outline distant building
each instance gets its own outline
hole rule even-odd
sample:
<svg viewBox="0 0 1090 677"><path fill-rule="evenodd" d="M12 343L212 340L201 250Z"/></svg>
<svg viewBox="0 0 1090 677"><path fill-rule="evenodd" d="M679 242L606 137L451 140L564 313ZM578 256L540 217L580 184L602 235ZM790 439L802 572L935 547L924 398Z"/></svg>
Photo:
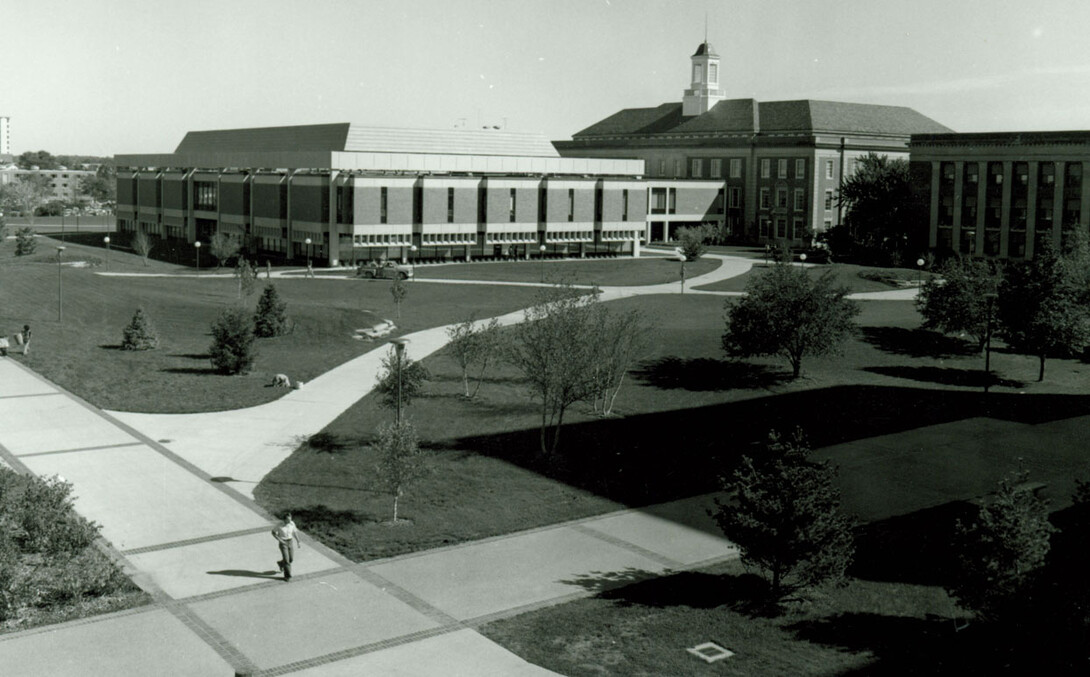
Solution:
<svg viewBox="0 0 1090 677"><path fill-rule="evenodd" d="M650 197L649 240L671 239L677 227L705 223L726 225L736 235L749 241L803 243L816 233L840 223L843 216L836 198L841 184L853 171L856 160L870 152L906 159L911 134L951 132L948 128L910 108L810 100L759 102L753 99L727 99L721 84L724 75L715 49L704 41L691 57L691 81L680 102L619 111L564 140L552 142L561 155L569 157L627 158L645 160Z"/></svg>
<svg viewBox="0 0 1090 677"><path fill-rule="evenodd" d="M0 183L6 183L16 180L23 175L38 175L48 178L50 193L46 198L46 202L57 200L66 202L76 200L79 196L79 183L83 177L96 175L93 171L58 169L54 170L20 169L12 165L0 169Z"/></svg>
<svg viewBox="0 0 1090 677"><path fill-rule="evenodd" d="M11 149L10 126L10 116L0 116L0 156L10 156L12 153Z"/></svg>
<svg viewBox="0 0 1090 677"><path fill-rule="evenodd" d="M1001 258L1029 259L1046 239L1059 246L1065 233L1075 228L1090 229L1090 131L1064 132L1021 132L913 135L911 142L911 167L916 191L930 207L927 227L930 247L938 252Z"/></svg>
<svg viewBox="0 0 1090 677"><path fill-rule="evenodd" d="M556 255L638 254L647 211L643 161L561 158L545 137L488 130L420 130L381 128L342 124L189 132L173 154L117 155L117 228L185 242L206 241L215 233L230 233L255 257L301 259L309 256L332 265L384 257L395 259L462 259Z"/></svg>

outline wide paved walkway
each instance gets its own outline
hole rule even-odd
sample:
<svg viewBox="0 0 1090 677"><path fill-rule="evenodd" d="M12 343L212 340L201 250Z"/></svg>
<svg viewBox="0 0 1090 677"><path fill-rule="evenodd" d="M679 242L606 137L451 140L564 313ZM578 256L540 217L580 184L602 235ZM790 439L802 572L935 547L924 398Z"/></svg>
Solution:
<svg viewBox="0 0 1090 677"><path fill-rule="evenodd" d="M479 624L589 594L595 583L621 572L629 578L700 566L736 556L736 549L721 537L705 511L709 496L638 511L626 511L477 542L356 565L304 535L292 584L275 579L278 553L269 532L274 520L247 498L156 438L91 406L9 359L0 359L0 460L13 467L43 475L58 474L74 485L78 512L102 525L102 533L156 603L148 607L0 637L2 675L228 675L235 674L511 676L554 674L528 663L475 632Z"/></svg>

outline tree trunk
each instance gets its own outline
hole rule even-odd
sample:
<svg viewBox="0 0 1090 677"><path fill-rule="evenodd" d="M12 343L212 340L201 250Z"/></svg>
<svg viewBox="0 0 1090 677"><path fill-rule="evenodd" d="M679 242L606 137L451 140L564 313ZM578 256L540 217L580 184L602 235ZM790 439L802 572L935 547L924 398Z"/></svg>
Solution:
<svg viewBox="0 0 1090 677"><path fill-rule="evenodd" d="M547 434L548 421L547 416L547 403L543 401L542 408L542 416L540 434L540 453L542 457L546 457L548 455Z"/></svg>
<svg viewBox="0 0 1090 677"><path fill-rule="evenodd" d="M556 456L559 442L560 434L565 408L561 407L556 421L551 448L551 455Z"/></svg>
<svg viewBox="0 0 1090 677"><path fill-rule="evenodd" d="M801 358L792 358L791 363L793 371L793 378L795 379L799 378L801 371Z"/></svg>
<svg viewBox="0 0 1090 677"><path fill-rule="evenodd" d="M394 495L393 512L393 522L396 523L398 519L398 502L400 494L400 491L396 491Z"/></svg>
<svg viewBox="0 0 1090 677"><path fill-rule="evenodd" d="M605 408L604 415L608 416L612 413L616 398L623 383L625 374L623 371L608 401L608 404Z"/></svg>
<svg viewBox="0 0 1090 677"><path fill-rule="evenodd" d="M1045 362L1046 358L1043 352L1039 357L1039 373L1038 382L1044 381L1043 380L1045 372Z"/></svg>
<svg viewBox="0 0 1090 677"><path fill-rule="evenodd" d="M463 379L465 394L466 399L470 398L470 391L468 379L468 367L463 367Z"/></svg>

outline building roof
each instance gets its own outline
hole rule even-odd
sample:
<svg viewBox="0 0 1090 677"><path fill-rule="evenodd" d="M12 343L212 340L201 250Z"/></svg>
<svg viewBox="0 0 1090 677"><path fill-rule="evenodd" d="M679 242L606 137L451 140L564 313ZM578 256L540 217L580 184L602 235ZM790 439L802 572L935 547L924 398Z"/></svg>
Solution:
<svg viewBox="0 0 1090 677"><path fill-rule="evenodd" d="M719 57L712 45L706 41L699 45L693 56L702 56Z"/></svg>
<svg viewBox="0 0 1090 677"><path fill-rule="evenodd" d="M758 102L752 99L733 99L718 102L704 114L697 116L681 116L681 103L669 103L653 108L625 109L573 135L573 139L606 136L665 134L749 133L812 133L825 132L908 136L912 134L935 134L948 133L952 130L908 107L809 100Z"/></svg>
<svg viewBox="0 0 1090 677"><path fill-rule="evenodd" d="M515 133L495 129L479 130L456 129L438 130L372 127L351 123L202 131L188 132L174 153L181 154L212 152L350 152L417 153L453 155L491 155L537 157L557 157L557 153L547 138L542 135Z"/></svg>
<svg viewBox="0 0 1090 677"><path fill-rule="evenodd" d="M1029 146L1052 145L1090 145L1090 130L1074 130L1070 131L1022 131L1004 132L917 134L911 136L910 147L937 146L970 146L974 147L991 146Z"/></svg>

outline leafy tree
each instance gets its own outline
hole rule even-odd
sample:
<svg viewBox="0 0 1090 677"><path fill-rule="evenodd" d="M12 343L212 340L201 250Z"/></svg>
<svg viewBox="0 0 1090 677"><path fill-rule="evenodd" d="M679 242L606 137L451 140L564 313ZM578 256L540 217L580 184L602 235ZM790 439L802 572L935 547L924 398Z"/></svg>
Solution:
<svg viewBox="0 0 1090 677"><path fill-rule="evenodd" d="M988 295L997 293L1002 274L990 261L976 258L952 258L941 268L939 279L928 279L922 286L917 301L917 307L924 319L923 328L936 329L945 333L967 334L973 338L979 350L983 350L989 337L987 333L995 328L995 305Z"/></svg>
<svg viewBox="0 0 1090 677"><path fill-rule="evenodd" d="M0 212L0 243L1 245L6 239L8 235L8 227L6 221L2 212Z"/></svg>
<svg viewBox="0 0 1090 677"><path fill-rule="evenodd" d="M216 320L212 323L211 330L213 341L209 350L213 367L226 374L239 374L249 372L256 357L255 339L253 329L253 319L243 308L233 307L224 309Z"/></svg>
<svg viewBox="0 0 1090 677"><path fill-rule="evenodd" d="M475 398L482 384L485 372L495 359L499 350L499 321L494 318L485 324L476 321L472 314L468 319L461 323L447 327L448 349L453 355L461 368L466 399ZM470 370L477 367L477 376L475 386L471 393L469 380Z"/></svg>
<svg viewBox="0 0 1090 677"><path fill-rule="evenodd" d="M286 313L286 304L281 298L274 284L268 283L265 287L257 305L254 320L254 332L257 337L275 337L287 333L288 325Z"/></svg>
<svg viewBox="0 0 1090 677"><path fill-rule="evenodd" d="M154 247L154 241L148 234L141 230L137 230L132 237L130 244L134 252L141 256L144 266L147 266L149 256Z"/></svg>
<svg viewBox="0 0 1090 677"><path fill-rule="evenodd" d="M408 294L408 288L400 276L395 276L391 284L390 292L396 307L397 318L401 319L401 305Z"/></svg>
<svg viewBox="0 0 1090 677"><path fill-rule="evenodd" d="M1075 260L1060 256L1049 242L1045 241L1032 260L1009 266L999 292L999 317L1003 336L1007 343L1016 350L1037 356L1039 360L1039 381L1043 381L1046 358L1051 355L1064 355L1079 351L1090 342L1090 315L1084 301L1086 292L1077 285L1081 275L1075 268Z"/></svg>
<svg viewBox="0 0 1090 677"><path fill-rule="evenodd" d="M387 408L395 411L398 407L398 400L400 392L400 403L403 408L409 406L412 400L424 394L425 382L431 378L430 372L424 365L403 355L401 360L400 389L398 371L398 357L396 349L392 346L381 361L382 367L374 390L380 395L380 403Z"/></svg>
<svg viewBox="0 0 1090 677"><path fill-rule="evenodd" d="M684 227L678 229L676 233L679 243L679 248L687 261L694 261L698 259L705 253L707 248L706 243L708 235L707 231L702 227Z"/></svg>
<svg viewBox="0 0 1090 677"><path fill-rule="evenodd" d="M230 259L238 254L240 250L240 242L230 234L221 232L216 232L211 238L209 244L209 251L216 260L218 268L222 266Z"/></svg>
<svg viewBox="0 0 1090 677"><path fill-rule="evenodd" d="M833 287L834 277L830 270L815 279L811 277L806 269L778 262L748 283L746 295L728 309L726 329L721 342L728 355L739 357L763 355L780 355L790 362L795 379L800 375L802 359L806 356L828 354L836 351L852 330L854 317L860 310L856 303L846 298L848 289Z"/></svg>
<svg viewBox="0 0 1090 677"><path fill-rule="evenodd" d="M103 176L101 170L93 176L83 176L80 180L78 186L78 193L91 201L99 203L111 202L116 200L116 179L107 178Z"/></svg>
<svg viewBox="0 0 1090 677"><path fill-rule="evenodd" d="M994 620L1002 613L1002 608L1028 586L1032 573L1045 563L1051 535L1055 530L1048 519L1048 502L1024 487L1028 477L1027 471L1018 471L1000 481L993 501L981 507L975 520L967 524L959 520L955 526L958 569L955 583L949 589L962 605L974 611L983 619Z"/></svg>
<svg viewBox="0 0 1090 677"><path fill-rule="evenodd" d="M257 274L252 264L243 257L239 257L234 273L238 281L238 298L241 300L244 295L248 297L252 295L256 286Z"/></svg>
<svg viewBox="0 0 1090 677"><path fill-rule="evenodd" d="M380 489L393 497L393 511L392 522L396 524L399 520L398 516L399 500L410 485L430 472L425 455L420 448L417 432L412 424L404 420L399 424L386 424L379 429L378 437L374 445L381 461L375 466L376 480Z"/></svg>
<svg viewBox="0 0 1090 677"><path fill-rule="evenodd" d="M771 596L776 600L798 589L842 580L854 554L852 521L841 512L839 491L834 487L835 471L827 462L816 463L809 460L810 449L800 430L787 440L773 430L761 452L754 457L743 456L741 465L730 478L721 478L722 488L736 497L730 502L717 501L712 515L725 535L740 547L742 562L760 569L769 579Z"/></svg>
<svg viewBox="0 0 1090 677"><path fill-rule="evenodd" d="M909 239L917 232L918 214L912 192L909 165L905 159L893 159L872 152L859 159L855 172L844 181L839 192L839 201L846 209L845 223L847 231L854 243L865 250L882 254L887 262L895 263L909 251L917 251L925 248L921 242Z"/></svg>
<svg viewBox="0 0 1090 677"><path fill-rule="evenodd" d="M27 151L19 155L16 159L17 166L22 169L32 169L36 167L42 170L47 170L58 169L60 166L58 159L48 152L43 150L37 151Z"/></svg>
<svg viewBox="0 0 1090 677"><path fill-rule="evenodd" d="M48 177L38 173L19 175L16 180L5 184L0 184L0 205L20 211L32 225L38 209L45 201L51 192Z"/></svg>
<svg viewBox="0 0 1090 677"><path fill-rule="evenodd" d="M138 308L134 314L130 322L124 329L121 346L123 350L150 350L158 347L159 337L150 319L142 308Z"/></svg>
<svg viewBox="0 0 1090 677"><path fill-rule="evenodd" d="M37 243L35 232L31 227L23 227L16 230L15 234L16 242L16 248L15 252L17 256L31 255L35 252Z"/></svg>
<svg viewBox="0 0 1090 677"><path fill-rule="evenodd" d="M594 411L603 416L611 415L625 376L633 364L644 355L650 343L651 329L644 316L637 309L621 313L614 313L600 306L596 306L595 319L591 335L587 337L596 350L592 368L593 386L591 392L591 401Z"/></svg>
<svg viewBox="0 0 1090 677"><path fill-rule="evenodd" d="M539 294L534 305L524 311L525 321L513 327L506 352L507 360L521 371L533 396L541 401L540 454L545 457L556 455L565 412L574 403L590 399L596 390L594 371L596 348L588 338L595 324L593 309L597 295L584 295L569 284L561 283L544 289Z"/></svg>
<svg viewBox="0 0 1090 677"><path fill-rule="evenodd" d="M59 200L50 200L44 203L37 208L36 213L37 216L62 216L67 206L66 201L57 199Z"/></svg>

